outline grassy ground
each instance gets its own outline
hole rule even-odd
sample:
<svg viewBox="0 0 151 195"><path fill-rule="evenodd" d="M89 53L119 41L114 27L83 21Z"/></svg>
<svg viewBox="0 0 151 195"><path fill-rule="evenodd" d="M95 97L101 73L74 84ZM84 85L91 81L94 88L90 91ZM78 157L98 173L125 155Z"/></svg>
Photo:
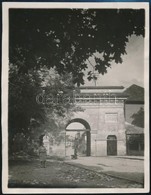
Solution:
<svg viewBox="0 0 151 195"><path fill-rule="evenodd" d="M105 175L101 173L97 173L93 171L86 170L82 168L73 166L65 163L62 161L55 159L49 159L49 161L47 161L46 168L41 168L38 160L13 160L9 162L9 178L8 187L13 188L19 188L23 187L34 188L142 188L143 186L134 182L131 182L124 180L119 179Z"/></svg>

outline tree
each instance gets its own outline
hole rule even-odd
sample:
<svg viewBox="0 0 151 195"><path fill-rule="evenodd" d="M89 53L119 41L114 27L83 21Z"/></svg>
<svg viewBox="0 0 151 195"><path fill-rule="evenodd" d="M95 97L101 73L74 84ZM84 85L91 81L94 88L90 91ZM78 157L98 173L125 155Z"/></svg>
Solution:
<svg viewBox="0 0 151 195"><path fill-rule="evenodd" d="M74 112L78 112L79 108L74 102L72 98L73 98L73 91L76 90L73 84L71 74L67 73L61 76L53 69L52 68L49 72L46 67L40 70L43 80L42 84L43 92L42 94L38 94L37 98L38 102L36 103L40 104L44 104L45 106L46 115L45 119L46 118L45 122L38 127L35 128L34 137L41 136L44 132L45 129L48 133L51 133L51 136L55 138L55 142L59 144L63 137L64 140L64 133L62 136L61 132L67 123L71 118L72 117ZM42 96L43 100L39 98Z"/></svg>
<svg viewBox="0 0 151 195"><path fill-rule="evenodd" d="M93 56L95 60L95 70L101 74L105 74L113 61L117 63L122 63L122 55L126 55L126 44L129 40L129 36L133 34L144 36L144 9L9 9L9 41L10 45L9 56L10 62L17 65L19 69L19 72L26 73L32 69L39 69L45 65L49 68L54 67L61 76L67 72L72 74L73 78L73 82L79 86L80 84L84 84L84 72L88 67L86 61ZM93 77L93 73L89 70L87 77L90 81Z"/></svg>
<svg viewBox="0 0 151 195"><path fill-rule="evenodd" d="M25 143L22 141L19 142L19 137L25 137L27 141L32 139L28 139L30 135L31 131L31 124L33 123L32 119L35 119L36 121L43 122L45 121L46 113L44 109L43 105L38 105L35 100L36 95L41 92L41 79L37 71L31 70L29 70L28 74L18 73L18 67L14 64L10 64L9 71L9 89L8 110L8 127L10 151L8 152L10 152L17 149L15 145L18 143L22 143L25 148ZM13 145L14 145L15 148L13 148ZM13 144L13 142L17 143Z"/></svg>
<svg viewBox="0 0 151 195"><path fill-rule="evenodd" d="M133 114L131 117L132 118L133 118L132 124L137 126L140 127L144 128L144 109L141 107L138 112Z"/></svg>
<svg viewBox="0 0 151 195"><path fill-rule="evenodd" d="M18 72L18 68L14 64L10 64L9 77L9 125L9 129L11 129L11 133L17 133L18 130L27 133L30 123L32 118L34 118L41 121L44 121L45 111L43 108L43 105L38 105L35 100L36 95L41 92L41 80L37 72L32 70L29 71L28 74L19 74Z"/></svg>
<svg viewBox="0 0 151 195"><path fill-rule="evenodd" d="M28 73L18 73L19 71L18 67L13 64L10 64L9 75L9 110L8 115L9 123L8 121L9 141L9 145L15 147L9 147L11 154L12 150L17 150L16 145L21 145L17 148L27 148L27 145L32 148L32 142L34 138L37 138L37 135L41 135L44 131L45 128L54 134L59 132L59 129L61 121L67 121L68 115L70 116L76 107L73 102L65 101L61 101L62 97L67 97L68 94L72 98L71 93L74 88L72 81L72 76L68 74L61 76L56 73L53 69L49 70L45 67L41 68L41 70L28 70ZM27 141L26 146L20 137ZM50 95L54 97L53 101L50 101ZM39 98L42 94L43 101L39 100ZM59 92L63 92L60 95ZM39 101L37 101L37 96Z"/></svg>

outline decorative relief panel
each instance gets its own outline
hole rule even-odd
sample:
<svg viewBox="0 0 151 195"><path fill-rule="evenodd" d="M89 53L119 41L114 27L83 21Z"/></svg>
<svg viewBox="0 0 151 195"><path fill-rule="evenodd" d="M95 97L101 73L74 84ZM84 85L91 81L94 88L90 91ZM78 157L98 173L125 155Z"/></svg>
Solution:
<svg viewBox="0 0 151 195"><path fill-rule="evenodd" d="M105 122L109 123L108 122L110 123L111 122L117 123L118 121L118 114L116 113L106 113L105 116Z"/></svg>

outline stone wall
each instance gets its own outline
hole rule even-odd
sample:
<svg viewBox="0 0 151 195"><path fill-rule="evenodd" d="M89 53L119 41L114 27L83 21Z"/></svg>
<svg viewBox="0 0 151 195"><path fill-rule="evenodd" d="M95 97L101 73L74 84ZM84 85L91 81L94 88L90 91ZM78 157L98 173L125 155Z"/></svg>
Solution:
<svg viewBox="0 0 151 195"><path fill-rule="evenodd" d="M118 104L112 103L105 103L107 104L93 105L85 105L81 106L86 110L82 113L76 114L88 122L91 128L91 156L106 156L107 154L107 139L108 135L115 135L117 139L117 155L126 155L126 143L125 128L124 107L124 103L116 103Z"/></svg>
<svg viewBox="0 0 151 195"><path fill-rule="evenodd" d="M74 114L73 119L81 119L85 121L89 124L90 128L91 136L91 156L106 156L108 155L107 150L108 145L107 144L107 139L109 135L114 136L116 136L117 150L117 155L126 155L126 139L125 128L124 107L124 102L119 102L121 103L110 103L90 104L86 104L80 105L84 110L85 111L81 111ZM64 156L67 155L69 156L73 154L73 150L72 146L66 146L66 149L65 146L65 140L61 140L63 141L58 145L55 144L51 146L50 152L51 154L50 155Z"/></svg>
<svg viewBox="0 0 151 195"><path fill-rule="evenodd" d="M51 147L50 145L51 149L51 153L48 155L52 156L65 157L65 144L64 139L60 144L56 145L58 144L53 144Z"/></svg>

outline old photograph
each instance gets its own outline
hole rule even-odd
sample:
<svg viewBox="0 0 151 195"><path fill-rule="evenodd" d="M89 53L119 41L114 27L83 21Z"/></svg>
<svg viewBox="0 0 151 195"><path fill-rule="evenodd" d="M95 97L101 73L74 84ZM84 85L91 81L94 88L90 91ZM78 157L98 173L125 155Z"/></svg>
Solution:
<svg viewBox="0 0 151 195"><path fill-rule="evenodd" d="M3 163L2 170L2 185L3 193L87 193L132 193L149 191L149 81L149 3L37 3L15 3L3 3L2 62L2 156Z"/></svg>

